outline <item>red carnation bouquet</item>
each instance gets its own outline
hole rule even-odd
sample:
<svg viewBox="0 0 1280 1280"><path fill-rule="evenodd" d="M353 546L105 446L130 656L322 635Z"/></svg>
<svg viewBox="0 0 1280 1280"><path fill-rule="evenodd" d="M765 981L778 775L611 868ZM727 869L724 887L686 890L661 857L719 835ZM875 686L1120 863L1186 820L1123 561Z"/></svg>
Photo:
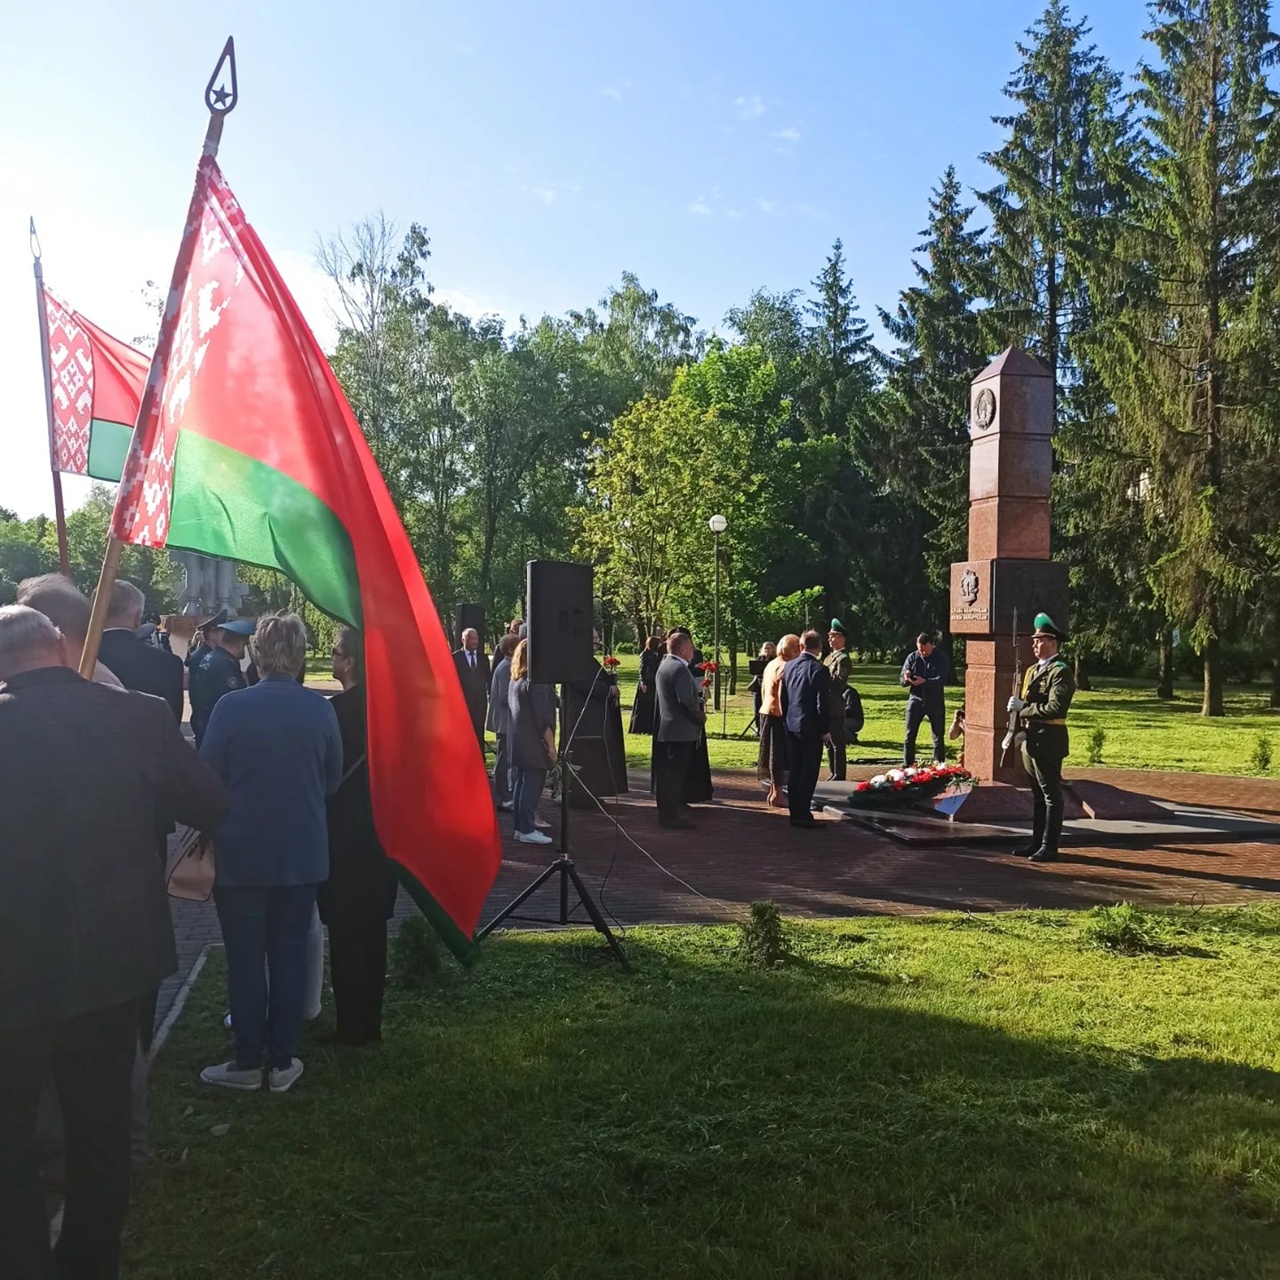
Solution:
<svg viewBox="0 0 1280 1280"><path fill-rule="evenodd" d="M937 800L946 795L948 803L944 808L953 812L977 783L973 775L961 766L942 763L919 767L896 768L857 783L847 799L849 807L871 809L898 808ZM959 801L952 806L951 800Z"/></svg>
<svg viewBox="0 0 1280 1280"><path fill-rule="evenodd" d="M611 672L620 666L620 659L612 655L604 657L602 665Z"/></svg>

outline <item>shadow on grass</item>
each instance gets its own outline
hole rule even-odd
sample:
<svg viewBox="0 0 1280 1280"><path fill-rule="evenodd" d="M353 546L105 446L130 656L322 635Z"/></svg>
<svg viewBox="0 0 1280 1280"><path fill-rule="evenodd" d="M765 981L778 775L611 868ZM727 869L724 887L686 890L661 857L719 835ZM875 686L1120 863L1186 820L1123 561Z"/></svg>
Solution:
<svg viewBox="0 0 1280 1280"><path fill-rule="evenodd" d="M868 936L866 922L808 938L804 962L773 973L750 972L732 961L733 929L630 931L625 942L635 972L594 964L591 941L526 936L491 939L478 970L424 994L392 993L383 1048L351 1054L303 1043L308 1074L287 1096L224 1094L196 1083L198 1069L223 1054L221 964L215 959L153 1073L155 1160L130 1219L127 1273L132 1279L269 1275L280 1277L676 1277L1131 1276L1258 1276L1277 1255L1280 1086L1273 1072L1196 1057L1139 1052L1136 1036L1115 1049L1075 1041L1035 1003L995 976L1002 962L1076 964L1101 987L1146 972L1109 957L1080 957L1075 934L1011 925L1008 937L958 916L927 935L940 960L934 970L899 973L897 933ZM1212 1030L1188 1024L1182 1044L1212 1044ZM957 985L942 960L983 981Z"/></svg>

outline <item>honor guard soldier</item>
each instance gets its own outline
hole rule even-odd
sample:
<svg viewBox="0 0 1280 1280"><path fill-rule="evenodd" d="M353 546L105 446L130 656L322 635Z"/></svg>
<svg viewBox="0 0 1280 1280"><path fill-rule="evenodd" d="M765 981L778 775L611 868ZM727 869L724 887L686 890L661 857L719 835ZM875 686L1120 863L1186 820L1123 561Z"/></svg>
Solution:
<svg viewBox="0 0 1280 1280"><path fill-rule="evenodd" d="M1037 863L1056 860L1064 816L1061 768L1069 750L1067 716L1075 688L1071 670L1058 651L1066 636L1046 613L1035 615L1032 648L1037 662L1025 672L1020 696L1009 698L1008 710L1017 714L1022 738L1022 761L1033 782L1034 802L1033 836L1030 844L1016 852Z"/></svg>
<svg viewBox="0 0 1280 1280"><path fill-rule="evenodd" d="M846 693L852 670L852 662L847 650L847 632L840 620L832 618L827 638L830 651L824 660L831 682L829 701L830 744L827 748L829 770L828 781L845 781L847 774Z"/></svg>
<svg viewBox="0 0 1280 1280"><path fill-rule="evenodd" d="M191 707L191 724L197 748L201 745L213 708L221 697L231 691L246 688L249 682L240 665L245 655L248 637L254 633L257 625L251 620L233 619L205 629L205 646L190 671L189 692Z"/></svg>

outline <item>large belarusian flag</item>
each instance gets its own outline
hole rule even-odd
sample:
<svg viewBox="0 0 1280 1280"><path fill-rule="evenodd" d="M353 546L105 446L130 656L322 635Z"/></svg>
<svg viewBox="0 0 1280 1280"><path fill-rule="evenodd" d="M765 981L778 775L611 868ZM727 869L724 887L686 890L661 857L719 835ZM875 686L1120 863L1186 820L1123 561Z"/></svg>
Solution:
<svg viewBox="0 0 1280 1280"><path fill-rule="evenodd" d="M483 762L440 622L407 535L361 431L315 338L212 157L202 158L180 261L191 258L185 277L174 280L180 302L173 328L163 331L152 376L159 387L149 419L139 426L126 461L113 518L113 535L124 542L178 548L269 567L285 573L318 608L364 632L368 717L368 759L375 823L385 851L399 864L417 903L458 955L469 955L478 917L501 860L496 818Z"/></svg>
<svg viewBox="0 0 1280 1280"><path fill-rule="evenodd" d="M53 470L114 482L119 481L137 416L151 358L101 329L61 302L45 287L43 294L49 341L50 374L53 394Z"/></svg>

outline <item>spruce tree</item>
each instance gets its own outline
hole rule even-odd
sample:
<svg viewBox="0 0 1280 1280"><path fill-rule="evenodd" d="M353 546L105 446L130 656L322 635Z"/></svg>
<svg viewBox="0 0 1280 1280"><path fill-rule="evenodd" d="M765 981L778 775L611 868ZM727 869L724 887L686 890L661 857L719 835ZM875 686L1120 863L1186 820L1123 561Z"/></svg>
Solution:
<svg viewBox="0 0 1280 1280"><path fill-rule="evenodd" d="M1138 186L1117 256L1118 277L1099 276L1099 290L1120 295L1121 303L1100 325L1096 351L1130 449L1144 464L1146 518L1162 549L1152 574L1169 612L1203 654L1203 715L1224 714L1220 643L1236 612L1252 598L1269 564L1261 546L1274 530L1277 449L1275 316L1280 245L1277 97L1266 81L1277 51L1265 0L1155 0L1151 7L1155 24L1147 34L1159 53L1159 63L1141 66L1137 96L1147 148L1146 176Z"/></svg>
<svg viewBox="0 0 1280 1280"><path fill-rule="evenodd" d="M853 600L881 599L875 571L883 562L878 526L882 516L858 453L869 422L876 385L876 369L869 327L859 311L840 240L836 239L822 271L813 281L814 296L805 309L811 321L806 333L798 417L804 439L829 442L834 451L830 466L805 495L802 515L795 523L813 539L814 553L809 580L815 575L823 590L823 608L832 614L847 609ZM879 637L855 635L855 641L871 643Z"/></svg>
<svg viewBox="0 0 1280 1280"><path fill-rule="evenodd" d="M1066 4L1053 0L1018 49L1023 62L1004 90L1018 110L995 121L1009 132L1003 147L983 157L999 174L1002 182L979 196L991 215L993 263L992 305L983 316L991 347L1019 344L1038 357L1053 374L1056 427L1053 505L1055 555L1071 563L1074 649L1079 677L1081 660L1090 653L1117 653L1140 641L1149 621L1140 597L1149 596L1143 563L1135 575L1123 552L1133 553L1133 511L1121 483L1117 501L1114 410L1088 354L1088 340L1097 325L1097 301L1087 285L1108 251L1109 222L1123 209L1133 149L1129 113L1121 100L1121 80L1089 42L1086 22L1071 22ZM1139 608L1131 607L1137 589Z"/></svg>
<svg viewBox="0 0 1280 1280"><path fill-rule="evenodd" d="M886 487L921 509L927 572L937 611L948 581L950 563L964 557L967 522L968 384L987 362L978 301L988 293L988 256L980 231L968 227L973 208L965 205L954 167L948 168L930 198L928 223L914 266L918 283L902 292L896 312L879 311L883 323L898 347L886 361L887 383L879 404L874 470Z"/></svg>
<svg viewBox="0 0 1280 1280"><path fill-rule="evenodd" d="M1031 42L1016 45L1023 62L1003 90L1018 110L993 121L1009 132L1003 147L981 157L1001 176L999 184L978 196L990 214L994 272L992 305L984 318L994 347L1023 345L1049 368L1055 379L1055 405L1064 390L1080 384L1082 372L1071 340L1090 326L1087 270L1099 223L1119 194L1101 158L1128 129L1119 105L1121 79L1087 41L1089 29L1084 21L1072 23L1063 0L1053 0L1027 34Z"/></svg>
<svg viewBox="0 0 1280 1280"><path fill-rule="evenodd" d="M859 314L852 283L846 269L842 241L837 239L821 273L811 282L816 295L806 308L813 321L809 332L806 387L804 392L806 433L812 438L823 436L847 437L851 415L864 416L875 381L871 338L867 322Z"/></svg>

